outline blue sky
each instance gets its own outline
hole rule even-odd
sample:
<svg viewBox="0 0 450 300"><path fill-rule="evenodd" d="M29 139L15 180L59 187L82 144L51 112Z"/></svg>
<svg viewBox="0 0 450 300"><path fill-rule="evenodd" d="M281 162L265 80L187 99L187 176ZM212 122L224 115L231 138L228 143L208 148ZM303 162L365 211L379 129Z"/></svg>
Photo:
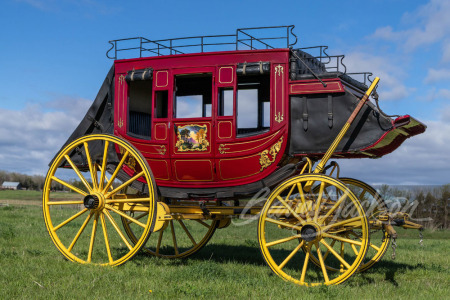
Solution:
<svg viewBox="0 0 450 300"><path fill-rule="evenodd" d="M329 45L329 55L346 54L344 62L350 72L370 71L381 78L379 89L381 106L389 114L410 114L429 125L427 133L409 140L397 151L379 160L355 160L342 162L344 175L356 177L371 183L410 184L442 184L450 182L450 20L450 1L442 0L420 1L403 0L345 1L248 1L129 1L71 0L3 0L0 12L0 120L0 169L35 174L45 174L47 164L81 119L97 92L113 61L104 56L108 48L108 40L138 36L156 39L185 36L224 34L233 34L236 28L293 24L299 40L298 47Z"/></svg>

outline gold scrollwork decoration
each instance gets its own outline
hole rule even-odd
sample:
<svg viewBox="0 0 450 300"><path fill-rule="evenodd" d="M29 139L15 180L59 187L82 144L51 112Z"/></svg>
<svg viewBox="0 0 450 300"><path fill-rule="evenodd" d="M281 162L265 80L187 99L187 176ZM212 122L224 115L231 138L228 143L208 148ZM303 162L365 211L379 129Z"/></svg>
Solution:
<svg viewBox="0 0 450 300"><path fill-rule="evenodd" d="M135 170L136 165L136 161L133 156L128 156L126 160L125 161L125 165L129 167L131 169L136 172L136 168ZM124 155L125 152L123 148L121 146L120 149L120 154L123 155Z"/></svg>
<svg viewBox="0 0 450 300"><path fill-rule="evenodd" d="M220 154L224 154L231 148L226 147L224 144L220 144L219 149L218 149Z"/></svg>
<svg viewBox="0 0 450 300"><path fill-rule="evenodd" d="M120 128L122 128L124 124L123 120L121 117L118 121L117 126Z"/></svg>
<svg viewBox="0 0 450 300"><path fill-rule="evenodd" d="M284 116L280 113L282 112L278 112L278 114L275 114L275 121L279 123L280 123L284 120Z"/></svg>
<svg viewBox="0 0 450 300"><path fill-rule="evenodd" d="M284 67L279 64L279 65L275 67L275 75L281 76L281 74L284 74Z"/></svg>
<svg viewBox="0 0 450 300"><path fill-rule="evenodd" d="M283 142L283 137L281 137L279 141L273 145L272 145L270 149L263 150L260 155L260 161L261 167L260 171L270 166L276 159L276 157L280 150ZM268 156L270 155L271 157Z"/></svg>
<svg viewBox="0 0 450 300"><path fill-rule="evenodd" d="M119 83L122 85L123 84L125 80L125 76L123 75L122 74L119 78Z"/></svg>
<svg viewBox="0 0 450 300"><path fill-rule="evenodd" d="M158 149L159 154L164 155L165 155L166 151L167 151L165 146L163 144L162 146L161 144L160 149Z"/></svg>

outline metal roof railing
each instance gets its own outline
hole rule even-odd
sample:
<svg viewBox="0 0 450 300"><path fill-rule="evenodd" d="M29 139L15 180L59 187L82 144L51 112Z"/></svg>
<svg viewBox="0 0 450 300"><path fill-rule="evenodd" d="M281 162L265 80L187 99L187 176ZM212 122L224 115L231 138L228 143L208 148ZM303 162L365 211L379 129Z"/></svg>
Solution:
<svg viewBox="0 0 450 300"><path fill-rule="evenodd" d="M171 39L152 40L142 37L137 37L113 40L108 43L112 45L105 55L111 59L118 59L118 55L122 53L135 53L134 57L158 56L191 53L200 53L213 51L236 50L249 50L264 49L287 48L291 47L297 43L298 37L293 33L294 25L287 26L275 26L265 27L243 28L237 29L235 34L231 35L219 35L199 36L175 38ZM114 56L109 55L113 50Z"/></svg>

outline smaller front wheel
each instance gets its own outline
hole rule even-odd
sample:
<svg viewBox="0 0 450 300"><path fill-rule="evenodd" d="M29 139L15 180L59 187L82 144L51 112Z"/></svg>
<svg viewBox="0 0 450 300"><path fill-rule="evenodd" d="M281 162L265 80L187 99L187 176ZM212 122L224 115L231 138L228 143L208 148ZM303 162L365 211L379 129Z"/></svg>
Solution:
<svg viewBox="0 0 450 300"><path fill-rule="evenodd" d="M261 212L258 227L258 238L261 251L266 262L273 271L282 278L300 285L310 286L321 285L334 285L342 283L355 273L363 261L368 248L369 242L368 222L363 209L357 198L345 184L333 178L324 175L314 174L305 174L290 179L280 184L269 196ZM358 240L350 239L347 235L350 230L359 236ZM318 258L319 266L311 262L313 255ZM329 272L327 267L338 268L341 272Z"/></svg>

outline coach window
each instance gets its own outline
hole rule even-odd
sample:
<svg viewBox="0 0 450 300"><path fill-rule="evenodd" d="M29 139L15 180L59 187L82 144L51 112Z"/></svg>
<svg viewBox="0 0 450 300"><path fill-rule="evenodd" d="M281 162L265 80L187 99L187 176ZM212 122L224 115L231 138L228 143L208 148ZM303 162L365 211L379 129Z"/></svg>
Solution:
<svg viewBox="0 0 450 300"><path fill-rule="evenodd" d="M233 88L219 88L218 97L218 116L232 116L233 114Z"/></svg>
<svg viewBox="0 0 450 300"><path fill-rule="evenodd" d="M211 117L212 113L212 73L206 73L202 74L175 75L175 82L174 113L175 118L188 118Z"/></svg>
<svg viewBox="0 0 450 300"><path fill-rule="evenodd" d="M268 131L270 127L270 77L267 73L267 75L238 76L236 103L237 101L237 132L238 136L246 136Z"/></svg>
<svg viewBox="0 0 450 300"><path fill-rule="evenodd" d="M152 98L152 80L141 80L139 81L132 81L128 82L128 133L130 136L134 136L145 139L150 139L151 133L151 120Z"/></svg>
<svg viewBox="0 0 450 300"><path fill-rule="evenodd" d="M155 108L154 110L155 118L167 118L168 116L168 92L167 90L164 90L160 91L156 91L155 94Z"/></svg>

